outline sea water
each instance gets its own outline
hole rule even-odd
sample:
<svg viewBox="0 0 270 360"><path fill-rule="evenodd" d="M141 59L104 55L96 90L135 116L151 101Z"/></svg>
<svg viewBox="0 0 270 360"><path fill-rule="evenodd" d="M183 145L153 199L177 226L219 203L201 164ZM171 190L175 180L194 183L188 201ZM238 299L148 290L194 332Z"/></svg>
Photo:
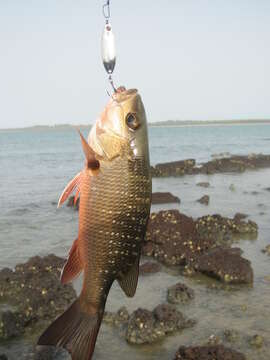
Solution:
<svg viewBox="0 0 270 360"><path fill-rule="evenodd" d="M239 174L191 175L178 178L153 179L153 191L169 191L181 198L181 204L173 204L165 206L153 206L152 210L157 211L163 208L176 208L186 214L195 218L202 215L218 213L224 216L233 216L237 212L244 212L259 225L259 234L256 240L241 240L238 245L244 252L243 256L251 261L254 272L254 287L242 287L236 291L212 290L208 287L212 280L182 278L180 274L166 268L149 278L141 277L135 299L127 299L117 285L112 288L108 300L107 309L115 311L125 304L130 312L140 306L152 310L154 306L166 300L166 288L180 280L195 289L195 300L189 305L180 309L184 314L197 320L198 324L193 328L169 337L161 343L139 347L129 346L119 335L117 331L103 324L97 343L95 357L100 360L121 358L170 360L180 344L204 343L211 334L221 335L225 328L231 328L240 332L243 339L258 333L265 337L265 345L259 351L248 346L246 341L232 345L248 355L250 359L269 360L270 346L270 284L266 279L270 274L270 258L260 252L270 241L270 192L264 189L270 186L270 169L263 169ZM68 128L53 129L0 131L0 267L14 267L17 263L24 262L31 256L52 253L64 257L77 235L78 213L65 206L60 209L56 208L58 197L69 180L82 168L84 160L79 137L75 129ZM190 158L194 158L199 163L207 161L218 155L259 153L270 154L270 126L266 125L219 126L149 127L150 155L152 164ZM12 344L0 346L0 352L7 352L12 360L18 357L26 343L15 339ZM211 197L209 206L200 205L196 200L206 193ZM211 185L207 190L195 185L200 181L209 181ZM74 284L79 292L80 280Z"/></svg>

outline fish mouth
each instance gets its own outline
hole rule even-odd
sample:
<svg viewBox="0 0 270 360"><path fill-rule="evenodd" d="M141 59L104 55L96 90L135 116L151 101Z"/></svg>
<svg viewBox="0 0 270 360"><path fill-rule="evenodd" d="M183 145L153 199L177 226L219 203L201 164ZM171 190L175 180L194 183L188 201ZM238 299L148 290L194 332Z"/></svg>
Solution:
<svg viewBox="0 0 270 360"><path fill-rule="evenodd" d="M138 94L138 90L136 89L135 88L126 90L125 88L121 88L121 90L113 95L113 99L119 103L122 103L126 101L131 99L132 98L137 96Z"/></svg>

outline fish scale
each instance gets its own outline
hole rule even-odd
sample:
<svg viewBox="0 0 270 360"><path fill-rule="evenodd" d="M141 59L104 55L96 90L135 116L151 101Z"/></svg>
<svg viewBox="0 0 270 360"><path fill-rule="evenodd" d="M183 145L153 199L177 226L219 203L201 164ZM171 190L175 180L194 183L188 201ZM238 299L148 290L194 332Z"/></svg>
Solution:
<svg viewBox="0 0 270 360"><path fill-rule="evenodd" d="M141 243L144 237L148 217L150 209L151 187L149 168L144 159L137 159L133 162L126 159L118 158L113 161L102 166L102 173L98 176L89 179L89 174L85 171L80 202L79 233L79 252L85 255L84 263L88 264L85 270L85 288L87 292L88 302L101 303L106 295L113 281L121 274L126 274L134 263L140 252Z"/></svg>

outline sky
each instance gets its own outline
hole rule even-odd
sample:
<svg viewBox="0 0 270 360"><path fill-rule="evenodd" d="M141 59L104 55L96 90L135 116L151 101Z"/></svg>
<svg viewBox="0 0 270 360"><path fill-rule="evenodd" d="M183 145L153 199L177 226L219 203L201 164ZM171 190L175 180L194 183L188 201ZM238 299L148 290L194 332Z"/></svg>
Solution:
<svg viewBox="0 0 270 360"><path fill-rule="evenodd" d="M200 120L270 118L270 0L111 0L111 23L116 38L117 62L114 74L114 81L117 86L136 87L141 93L149 121L180 120ZM101 59L101 36L104 25L102 6L106 1L95 0L0 0L0 128L24 127L42 124L92 124L109 100L105 90L111 91Z"/></svg>

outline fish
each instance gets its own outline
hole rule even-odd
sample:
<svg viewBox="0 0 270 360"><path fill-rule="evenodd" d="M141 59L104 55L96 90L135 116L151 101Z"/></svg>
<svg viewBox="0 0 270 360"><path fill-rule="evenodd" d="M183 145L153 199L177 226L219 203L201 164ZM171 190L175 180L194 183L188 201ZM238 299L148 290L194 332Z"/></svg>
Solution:
<svg viewBox="0 0 270 360"><path fill-rule="evenodd" d="M90 132L87 141L80 132L82 147L85 157L85 164L83 168L68 184L60 196L58 205L61 206L75 190L75 198L80 198L78 235L73 244L61 274L61 281L64 285L70 282L83 272L83 283L81 293L75 302L47 328L38 340L38 345L51 345L63 347L68 350L74 360L90 360L93 354L97 337L102 320L107 298L111 287L116 279L125 294L129 297L134 297L137 288L141 250L146 231L151 205L152 184L150 171L148 139L146 114L142 100L137 89L127 89L120 87L111 97L107 105L95 123Z"/></svg>

